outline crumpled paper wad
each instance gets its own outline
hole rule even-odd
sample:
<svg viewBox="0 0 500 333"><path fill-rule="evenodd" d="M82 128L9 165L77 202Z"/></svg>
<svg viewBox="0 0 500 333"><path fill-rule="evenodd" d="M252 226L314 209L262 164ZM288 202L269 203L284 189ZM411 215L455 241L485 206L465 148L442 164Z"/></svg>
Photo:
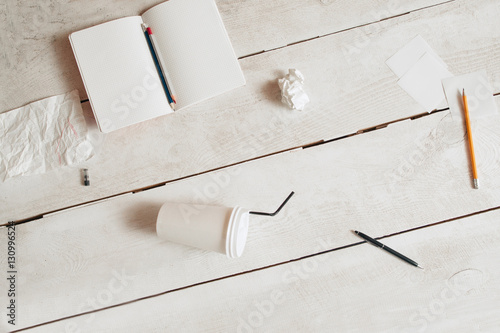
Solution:
<svg viewBox="0 0 500 333"><path fill-rule="evenodd" d="M290 108L298 110L303 110L306 104L310 101L308 96L303 88L304 78L302 73L296 69L289 69L289 73L283 78L278 81L279 86L281 90L282 102L290 107Z"/></svg>
<svg viewBox="0 0 500 333"><path fill-rule="evenodd" d="M81 106L78 90L47 98L4 113L0 114L0 181L4 181L8 178L23 175L40 174L61 166L74 164L82 162L93 156L94 148L87 136L87 127Z"/></svg>

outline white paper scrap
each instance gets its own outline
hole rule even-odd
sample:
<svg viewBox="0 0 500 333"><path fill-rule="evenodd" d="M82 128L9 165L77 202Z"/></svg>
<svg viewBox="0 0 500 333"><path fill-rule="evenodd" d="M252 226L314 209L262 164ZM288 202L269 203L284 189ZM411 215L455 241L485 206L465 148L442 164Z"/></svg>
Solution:
<svg viewBox="0 0 500 333"><path fill-rule="evenodd" d="M94 155L94 148L87 137L87 127L82 110L78 90L47 98L7 112L0 114L0 180L4 181L9 178L22 175L39 174L61 166L74 164L82 162Z"/></svg>
<svg viewBox="0 0 500 333"><path fill-rule="evenodd" d="M436 59L443 66L447 68L446 64L429 45L420 35L418 35L397 52L390 58L386 62L387 66L395 73L398 78L400 78L413 67L424 54L427 53Z"/></svg>
<svg viewBox="0 0 500 333"><path fill-rule="evenodd" d="M415 64L415 65L402 76L398 82L400 86L428 112L430 112L435 109L444 101L445 97L442 87L441 80L445 78L453 76L435 57L426 52Z"/></svg>
<svg viewBox="0 0 500 333"><path fill-rule="evenodd" d="M470 118L475 119L481 117L498 114L497 106L494 99L492 86L488 80L486 70L481 70L481 71L454 77L443 79L442 83L453 119L464 121L464 116L462 94L463 88L467 97L467 102L469 109Z"/></svg>
<svg viewBox="0 0 500 333"><path fill-rule="evenodd" d="M304 78L301 72L296 69L289 69L289 73L283 78L278 81L279 86L281 90L282 102L290 107L290 108L298 110L303 110L306 104L310 101L308 96L303 88Z"/></svg>

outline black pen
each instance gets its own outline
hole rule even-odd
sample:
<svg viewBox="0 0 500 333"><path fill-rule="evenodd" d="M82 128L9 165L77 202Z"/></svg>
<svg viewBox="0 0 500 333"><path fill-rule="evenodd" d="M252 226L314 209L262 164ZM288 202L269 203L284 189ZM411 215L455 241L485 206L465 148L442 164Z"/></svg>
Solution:
<svg viewBox="0 0 500 333"><path fill-rule="evenodd" d="M416 262L405 256L385 245L370 237L363 233L358 231L354 231L354 233L364 239L368 242L390 253L403 260L412 265L420 268L423 269L423 267L421 266Z"/></svg>

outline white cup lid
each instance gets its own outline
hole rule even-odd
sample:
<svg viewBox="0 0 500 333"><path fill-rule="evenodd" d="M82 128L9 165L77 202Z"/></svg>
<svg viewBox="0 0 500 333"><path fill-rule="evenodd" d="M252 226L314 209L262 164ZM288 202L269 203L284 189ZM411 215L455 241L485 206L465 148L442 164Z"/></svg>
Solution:
<svg viewBox="0 0 500 333"><path fill-rule="evenodd" d="M235 207L232 212L228 225L226 241L226 253L228 257L235 258L241 256L245 247L248 234L249 220L249 210L239 207Z"/></svg>

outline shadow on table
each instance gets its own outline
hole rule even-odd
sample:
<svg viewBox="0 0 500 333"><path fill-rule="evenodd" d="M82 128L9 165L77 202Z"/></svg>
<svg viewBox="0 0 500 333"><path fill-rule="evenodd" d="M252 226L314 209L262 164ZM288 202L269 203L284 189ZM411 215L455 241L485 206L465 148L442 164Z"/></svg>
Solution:
<svg viewBox="0 0 500 333"><path fill-rule="evenodd" d="M127 208L126 212L127 224L131 229L136 229L141 232L148 234L156 234L156 220L162 204L154 204L140 203L131 207Z"/></svg>
<svg viewBox="0 0 500 333"><path fill-rule="evenodd" d="M281 92L278 83L278 79L282 78L285 74L285 72L283 71L276 71L273 73L276 79L270 80L269 80L262 86L261 91L262 94L266 100L271 101L275 104L280 105L282 105L281 100Z"/></svg>

